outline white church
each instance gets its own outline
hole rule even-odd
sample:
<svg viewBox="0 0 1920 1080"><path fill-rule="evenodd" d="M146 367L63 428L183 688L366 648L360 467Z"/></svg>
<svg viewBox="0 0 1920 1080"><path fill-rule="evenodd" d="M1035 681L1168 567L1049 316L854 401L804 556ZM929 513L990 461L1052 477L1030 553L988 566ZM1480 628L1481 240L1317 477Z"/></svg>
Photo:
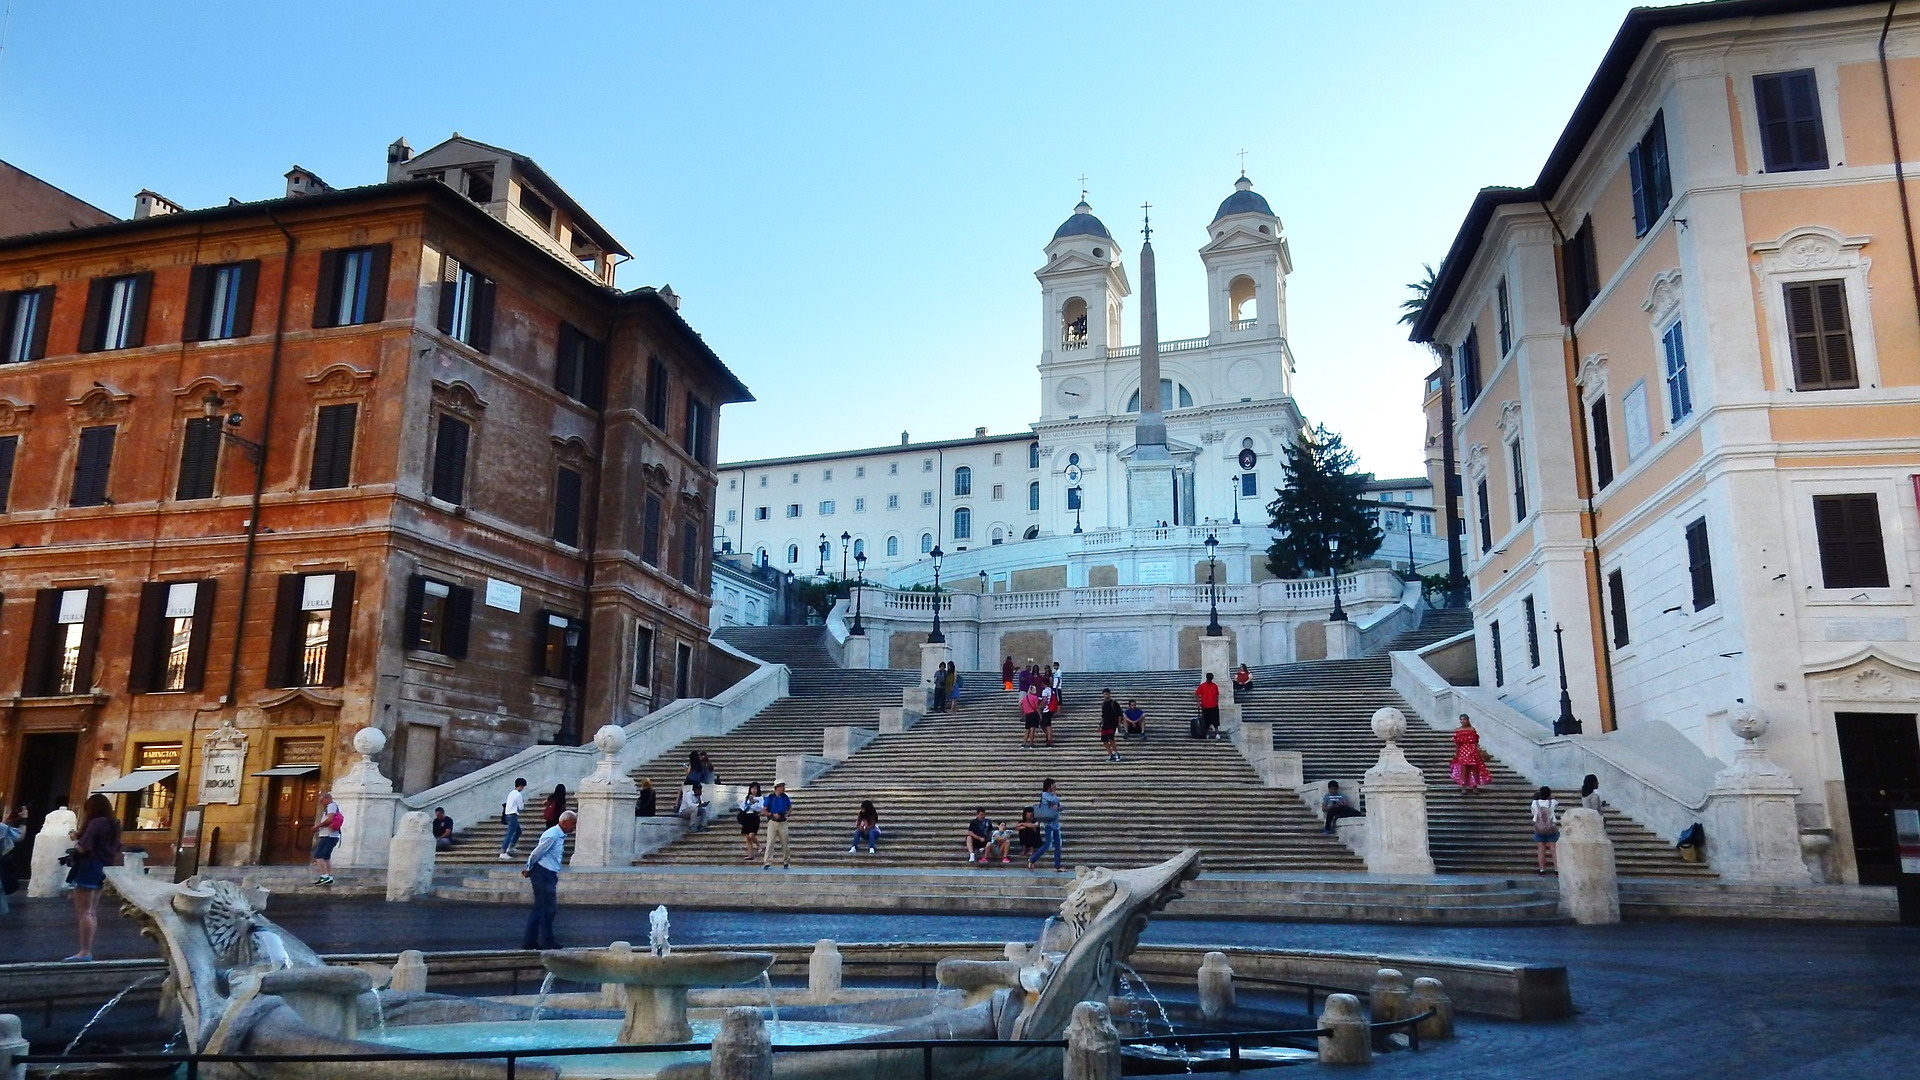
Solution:
<svg viewBox="0 0 1920 1080"><path fill-rule="evenodd" d="M1040 284L1039 416L1029 431L934 442L901 441L898 445L721 464L715 544L796 576L837 575L862 554L868 580L906 586L931 580L930 551L942 549L944 586L995 592L1067 587L1205 582L1206 536L1217 539L1215 572L1220 583L1262 580L1268 534L1265 508L1280 480L1280 453L1305 424L1292 392L1293 359L1287 343L1286 283L1292 262L1280 219L1243 174L1206 227L1198 253L1207 275L1209 325L1204 336L1159 340L1151 235L1140 250L1139 339L1126 343L1131 285L1120 245L1083 198L1046 246Z"/></svg>

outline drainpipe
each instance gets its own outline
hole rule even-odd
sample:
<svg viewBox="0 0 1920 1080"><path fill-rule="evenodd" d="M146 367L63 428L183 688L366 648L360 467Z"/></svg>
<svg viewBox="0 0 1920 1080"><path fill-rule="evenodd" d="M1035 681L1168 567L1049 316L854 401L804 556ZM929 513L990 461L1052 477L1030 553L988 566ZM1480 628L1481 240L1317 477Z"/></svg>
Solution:
<svg viewBox="0 0 1920 1080"><path fill-rule="evenodd" d="M1887 50L1887 42L1898 0L1891 0L1877 44L1878 61L1883 89L1887 125L1889 130L1896 186L1903 225L1903 235L1915 305L1916 317L1920 319L1920 255L1916 254L1914 227L1906 181L1903 156L1898 131Z"/></svg>

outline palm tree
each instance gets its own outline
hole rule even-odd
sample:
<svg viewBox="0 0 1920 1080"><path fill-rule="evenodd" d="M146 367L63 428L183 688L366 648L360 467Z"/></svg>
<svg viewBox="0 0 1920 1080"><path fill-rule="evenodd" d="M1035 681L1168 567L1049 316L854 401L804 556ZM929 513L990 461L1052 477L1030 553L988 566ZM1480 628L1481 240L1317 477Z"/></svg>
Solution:
<svg viewBox="0 0 1920 1080"><path fill-rule="evenodd" d="M1412 294L1400 304L1402 312L1399 323L1412 326L1419 321L1424 313L1436 279L1436 272L1430 264L1423 264L1424 276L1422 280L1408 283L1407 287Z"/></svg>

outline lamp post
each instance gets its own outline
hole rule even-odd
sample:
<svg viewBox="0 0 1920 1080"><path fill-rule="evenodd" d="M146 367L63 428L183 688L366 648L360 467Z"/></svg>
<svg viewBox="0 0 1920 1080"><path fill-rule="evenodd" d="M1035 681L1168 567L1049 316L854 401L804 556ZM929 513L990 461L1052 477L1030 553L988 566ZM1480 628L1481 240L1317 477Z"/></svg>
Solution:
<svg viewBox="0 0 1920 1080"><path fill-rule="evenodd" d="M1215 562L1215 550L1219 542L1216 535L1211 533L1206 537L1205 544L1209 553L1209 577L1208 582L1209 590L1210 620L1205 632L1208 637L1223 637L1223 631L1218 619Z"/></svg>
<svg viewBox="0 0 1920 1080"><path fill-rule="evenodd" d="M790 569L785 572L785 588L783 592L783 617L786 625L795 625L792 621L793 592L796 579L794 572Z"/></svg>
<svg viewBox="0 0 1920 1080"><path fill-rule="evenodd" d="M1238 473L1230 473L1229 480L1229 493L1233 511L1232 524L1237 526L1242 524L1239 513L1238 505L1241 498L1241 488L1242 482Z"/></svg>
<svg viewBox="0 0 1920 1080"><path fill-rule="evenodd" d="M1077 515L1073 531L1076 535L1082 532L1081 515L1083 500L1082 488L1076 485L1070 489L1074 497L1074 508Z"/></svg>
<svg viewBox="0 0 1920 1080"><path fill-rule="evenodd" d="M865 630L861 620L861 608L864 586L864 568L867 557L863 551L854 556L854 561L858 578L855 596L856 603L853 623L849 631L850 636L865 636Z"/></svg>
<svg viewBox="0 0 1920 1080"><path fill-rule="evenodd" d="M841 581L846 579L848 571L847 565L851 538L850 532L844 531L841 535L843 563Z"/></svg>
<svg viewBox="0 0 1920 1080"><path fill-rule="evenodd" d="M982 596L986 595L989 585L989 575L987 571L983 569L978 574L980 581L980 593Z"/></svg>
<svg viewBox="0 0 1920 1080"><path fill-rule="evenodd" d="M1574 716L1568 687L1561 625L1556 622L1554 628L1559 679L1560 701L1560 713L1554 722L1553 729L1555 735L1574 735L1581 734L1583 729L1582 723Z"/></svg>
<svg viewBox="0 0 1920 1080"><path fill-rule="evenodd" d="M937 544L930 552L933 568L933 626L927 640L929 644L940 644L945 642L945 637L941 629L940 614L940 575L941 563L944 553Z"/></svg>
<svg viewBox="0 0 1920 1080"><path fill-rule="evenodd" d="M1411 509L1402 511L1406 530L1408 542L1409 568L1408 573L1409 581L1418 576L1414 558L1414 546L1413 535L1414 513Z"/></svg>
<svg viewBox="0 0 1920 1080"><path fill-rule="evenodd" d="M826 561L830 551L830 544L825 533L821 533L818 547L820 559L816 574L820 578L825 578Z"/></svg>
<svg viewBox="0 0 1920 1080"><path fill-rule="evenodd" d="M1339 557L1340 539L1336 536L1330 536L1327 541L1331 560L1333 607L1329 618L1329 622L1341 622L1348 621L1348 617L1343 608L1340 593L1340 571L1341 565Z"/></svg>
<svg viewBox="0 0 1920 1080"><path fill-rule="evenodd" d="M557 741L560 745L575 746L580 745L578 707L576 693L578 686L577 674L581 664L578 652L581 639L581 632L579 626L569 624L563 634L567 660L564 674L566 685L563 698L563 713L561 727Z"/></svg>

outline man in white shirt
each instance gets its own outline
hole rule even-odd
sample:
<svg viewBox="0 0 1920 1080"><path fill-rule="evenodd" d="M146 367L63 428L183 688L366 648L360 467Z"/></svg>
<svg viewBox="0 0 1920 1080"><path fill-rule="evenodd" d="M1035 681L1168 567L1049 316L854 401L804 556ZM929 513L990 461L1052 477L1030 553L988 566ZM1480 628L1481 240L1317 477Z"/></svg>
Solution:
<svg viewBox="0 0 1920 1080"><path fill-rule="evenodd" d="M527 785L526 778L516 778L513 787L503 804L503 820L506 830L499 856L499 860L506 861L513 859L512 851L521 836L520 815L524 807L525 798L524 791Z"/></svg>
<svg viewBox="0 0 1920 1080"><path fill-rule="evenodd" d="M557 909L557 881L562 865L566 837L575 831L577 815L569 809L560 815L556 824L542 834L527 861L523 876L530 879L533 896L533 906L524 931L522 948L530 950L559 948L552 931Z"/></svg>

